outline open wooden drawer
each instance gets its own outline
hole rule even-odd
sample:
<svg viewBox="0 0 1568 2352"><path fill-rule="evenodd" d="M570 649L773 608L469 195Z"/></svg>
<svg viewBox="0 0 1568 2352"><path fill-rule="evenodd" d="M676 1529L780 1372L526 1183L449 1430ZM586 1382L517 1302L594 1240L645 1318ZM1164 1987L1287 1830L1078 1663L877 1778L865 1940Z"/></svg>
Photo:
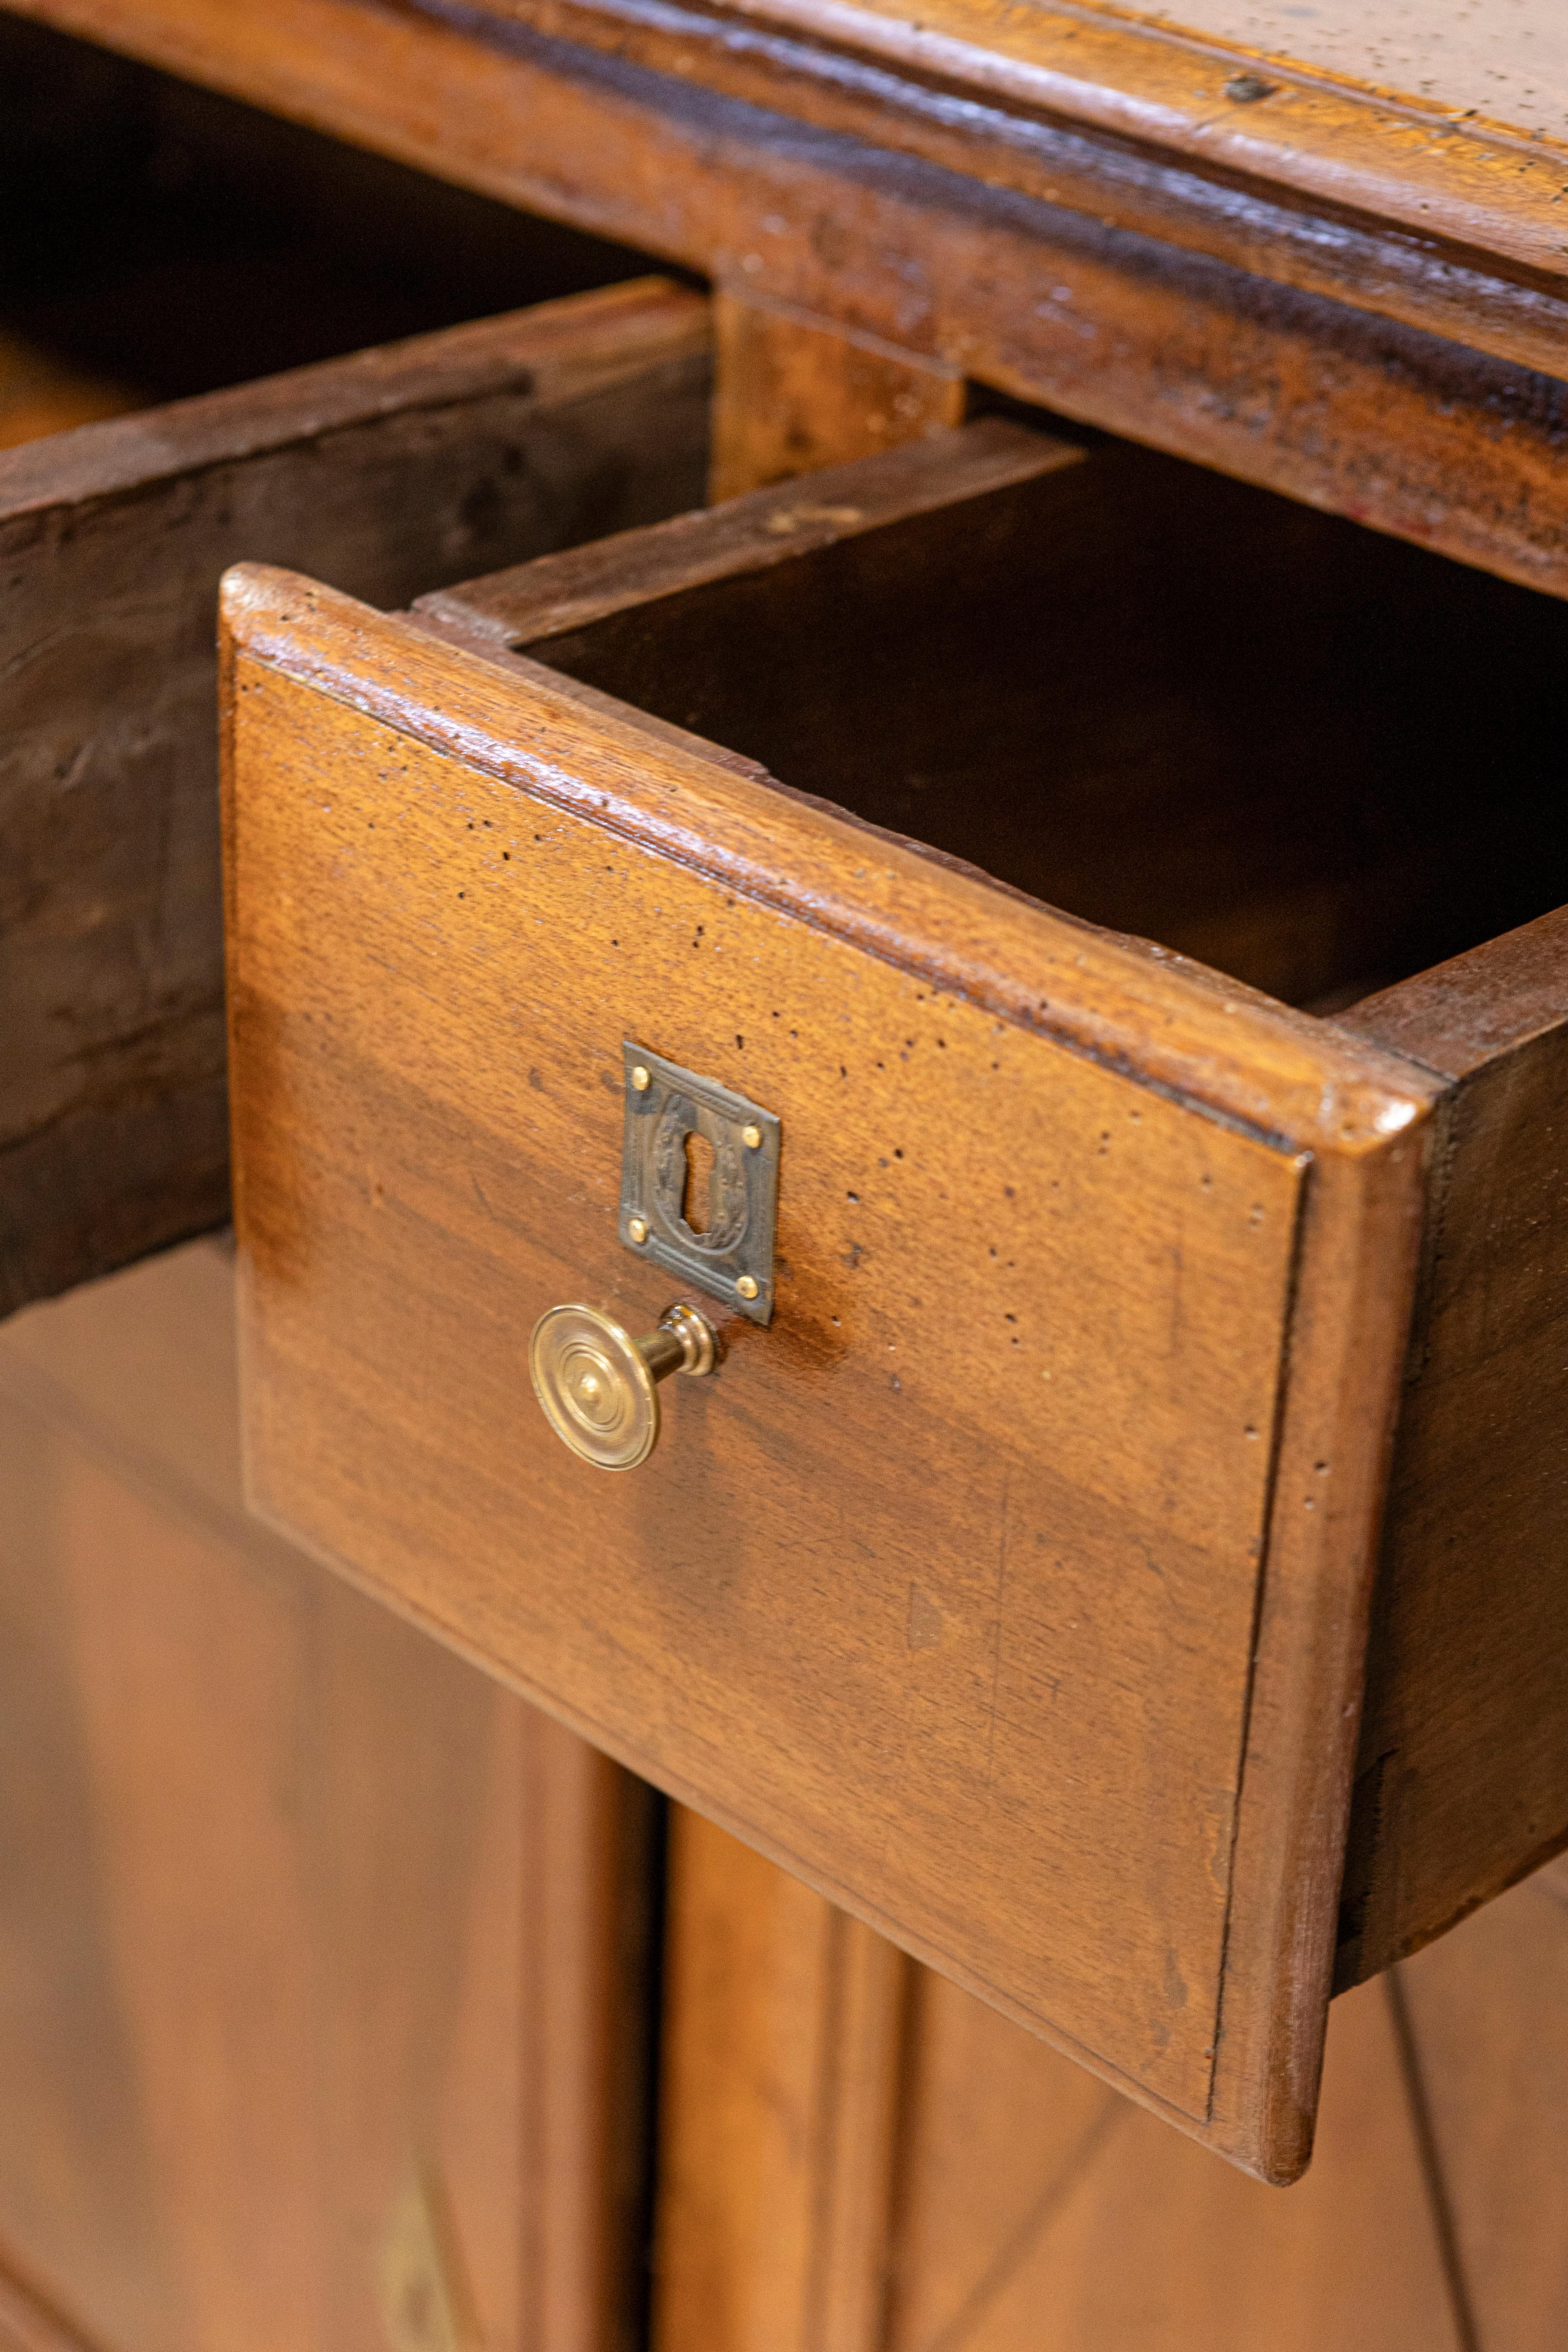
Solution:
<svg viewBox="0 0 1568 2352"><path fill-rule="evenodd" d="M229 997L248 1475L255 1507L644 1773L1251 2169L1286 2180L1307 2160L1330 1982L1379 1968L1520 1874L1568 1832L1568 1748L1555 1704L1564 1659L1562 1084L1568 921L1568 866L1560 759L1568 612L1327 519L1129 449L1081 452L994 418L937 441L524 566L388 617L294 575L247 566L226 585ZM579 1301L641 1335L679 1298L718 1326L717 1373L670 1383L663 1439L636 1476L607 1476L561 1444L530 1391L530 1333L547 1308Z"/></svg>

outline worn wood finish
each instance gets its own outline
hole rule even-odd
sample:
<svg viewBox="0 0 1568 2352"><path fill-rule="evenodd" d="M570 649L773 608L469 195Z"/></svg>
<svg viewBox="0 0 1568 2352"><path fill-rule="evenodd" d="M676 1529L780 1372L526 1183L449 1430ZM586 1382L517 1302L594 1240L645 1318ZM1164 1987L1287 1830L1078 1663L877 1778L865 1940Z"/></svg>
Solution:
<svg viewBox="0 0 1568 2352"><path fill-rule="evenodd" d="M216 581L235 555L269 550L389 602L471 569L475 557L508 558L676 509L700 495L708 362L705 305L657 279L554 304L112 422L0 457L0 853L5 874L0 989L6 1009L0 1121L0 1312L225 1218L227 1197L211 628Z"/></svg>
<svg viewBox="0 0 1568 2352"><path fill-rule="evenodd" d="M1417 1072L1176 961L1070 923L851 824L535 683L282 574L236 574L230 877L254 1497L655 1779L1248 2162L1287 2175L1306 2158L1370 1555L1403 1321L1427 1081ZM623 1034L734 1078L783 1113L798 1176L779 1234L787 1282L774 1331L736 1335L724 1382L681 1403L680 1427L634 1486L582 1474L519 1394L521 1333L550 1299L586 1288L634 1318L659 1304L614 1235ZM574 1531L573 1580L528 1578L509 1532L526 1515ZM696 1459L729 1565L721 1586L684 1539ZM339 938L328 1004L300 962L299 925ZM395 1490L369 1474L366 1446L409 1467ZM507 1447L476 1461L472 1432L506 1426ZM888 1459L923 1465L919 1487L887 1484ZM510 1005L527 953L526 1044ZM419 1361L418 1411L402 1400L399 1367ZM1268 1559L1253 1661L1258 1548Z"/></svg>
<svg viewBox="0 0 1568 2352"><path fill-rule="evenodd" d="M1360 1004L1342 1016L1345 1025L1408 1054L1453 1081L1441 1116L1414 1336L1404 1391L1371 1654L1342 1930L1341 1979L1354 1982L1428 1940L1568 1842L1568 1750L1561 1697L1568 1667L1568 1457L1562 1434L1568 1412L1568 913L1555 913Z"/></svg>
<svg viewBox="0 0 1568 2352"><path fill-rule="evenodd" d="M697 2342L736 2352L881 2352L887 2312L893 2178L911 1965L894 1945L696 1813L673 1807L668 1893L658 2215L653 2347L666 2352ZM958 421L951 385L792 319L725 296L717 297L713 487L739 494L788 474L804 447L824 463L927 436L934 412ZM769 561L769 551L804 532L821 546L866 519L879 494L909 504L915 484L894 485L881 468L869 499L863 468L847 507L825 515L821 499L771 504L762 530L755 507L734 501L721 516L640 544L652 561L644 593L673 594ZM515 642L521 604L537 632L542 606L526 568L450 601L446 625ZM570 626L616 609L626 589L625 563L565 582L552 621Z"/></svg>
<svg viewBox="0 0 1568 2352"><path fill-rule="evenodd" d="M673 1807L668 1893L658 2217L653 2347L668 2352L696 2341L741 2352L881 2352L887 2306L893 2170L911 1965L895 1946L687 1808ZM934 413L955 423L962 398L945 381L832 337L824 330L722 295L715 299L714 489L745 492L791 471L803 447L825 463L928 435ZM768 549L802 532L825 546L872 507L863 470L847 509L825 516L820 499L771 510L761 530L755 508L732 501L722 517L640 544L654 562L644 590L673 593L768 562ZM515 642L520 595L536 633L542 607L525 568L489 584L501 595L470 603L458 591L445 625ZM626 587L624 562L565 583L552 622L570 626L615 610ZM893 485L883 467L876 480L887 499L910 503L915 484ZM776 426L782 399L793 446Z"/></svg>
<svg viewBox="0 0 1568 2352"><path fill-rule="evenodd" d="M635 2337L638 2255L621 2139L636 2132L647 1947L646 1797L600 1758L249 1522L240 1502L230 1259L202 1243L12 1324L0 1345L0 1444L5 1458L4 1950L7 1996L0 2026L0 2257L89 2345L205 2352L437 2344L433 2320L388 2307L384 2257L397 2217L427 2200L451 2296L505 2352L623 2352Z"/></svg>
<svg viewBox="0 0 1568 2352"><path fill-rule="evenodd" d="M356 0L291 0L240 15L216 0L29 0L25 10L537 211L588 226L944 367L1563 594L1568 592L1563 437L1565 331L1553 154L1292 75L1258 107L1226 99L1224 58L1108 19L954 5L953 26L919 24L870 9L739 11L632 20L610 7L365 8Z"/></svg>
<svg viewBox="0 0 1568 2352"><path fill-rule="evenodd" d="M675 1812L660 2090L661 2141L653 2342L658 2352L699 2343L737 2352L877 2352L882 2341L909 1964L891 1944L760 1855L684 1807Z"/></svg>
<svg viewBox="0 0 1568 2352"><path fill-rule="evenodd" d="M1326 12L1275 24L1268 42L1266 10L1235 8L1222 31L1204 4L1176 12L1097 4L1016 10L1002 0L944 0L913 16L901 0L748 0L640 23L634 9L568 0L473 0L476 15L556 32L757 97L782 81L799 110L818 122L875 94L892 116L888 140L930 152L942 129L972 142L968 170L983 173L975 152L1006 123L1014 151L1005 184L1042 189L1025 175L1051 157L1051 200L1098 210L1075 184L1066 128L1114 136L1131 184L1140 151L1182 162L1187 176L1165 191L1165 233L1297 284L1314 264L1292 250L1312 210L1331 210L1342 233L1338 251L1317 256L1318 283L1347 285L1361 260L1359 303L1400 317L1405 304L1441 300L1429 263L1435 251L1476 269L1484 255L1504 285L1523 283L1538 297L1517 307L1545 328L1568 274L1555 207L1568 142L1568 108L1560 26L1547 0L1525 0L1503 20L1477 24L1462 0L1437 0L1404 22L1405 60L1422 59L1415 77L1390 70L1373 0L1354 12L1354 30L1331 63L1320 53ZM1262 252L1266 224L1252 206L1215 202L1221 190L1274 198L1298 233L1272 260ZM1376 226L1391 234L1379 270L1351 240ZM1136 202L1112 170L1117 226L1133 226L1121 206ZM950 101L921 110L904 76ZM1027 129L1058 131L1029 155Z"/></svg>
<svg viewBox="0 0 1568 2352"><path fill-rule="evenodd" d="M714 302L715 382L709 497L716 500L879 452L962 423L967 393L960 373L912 360L908 354L847 338L821 323L721 291Z"/></svg>
<svg viewBox="0 0 1568 2352"><path fill-rule="evenodd" d="M1233 265L1556 373L1562 362L1564 267L1555 207L1564 142L1538 123L1489 121L1472 102L1373 86L1293 62L1257 97L1230 95L1225 83L1258 59L1257 46L1184 38L1177 28L1141 26L1121 10L1032 8L1025 14L989 0L951 0L912 20L893 5L834 6L818 0L740 0L731 6L665 8L657 16L602 0L476 0L465 21L477 30L553 39L790 115ZM24 10L220 80L256 71L255 52L219 39L202 0L24 0ZM1515 35L1515 54L1528 66L1528 44Z"/></svg>

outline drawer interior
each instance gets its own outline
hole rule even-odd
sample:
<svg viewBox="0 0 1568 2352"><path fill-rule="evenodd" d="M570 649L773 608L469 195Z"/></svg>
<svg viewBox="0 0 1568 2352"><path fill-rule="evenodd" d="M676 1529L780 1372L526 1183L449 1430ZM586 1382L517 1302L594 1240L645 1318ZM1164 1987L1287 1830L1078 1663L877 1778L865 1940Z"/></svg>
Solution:
<svg viewBox="0 0 1568 2352"><path fill-rule="evenodd" d="M43 27L0 16L0 448L105 415L209 391L349 352L643 274L643 257L460 190Z"/></svg>
<svg viewBox="0 0 1568 2352"><path fill-rule="evenodd" d="M762 763L777 779L984 869L994 877L1105 928L1148 936L1289 1002L1328 1012L1568 900L1568 806L1560 772L1568 727L1568 612L1561 604L1268 494L1139 450L1110 445L1034 478L860 528L854 469L813 478L804 522L842 515L843 534L781 560L792 526L776 492L732 503L754 517L755 561L635 591L645 563L631 542L592 561L631 583L572 628L530 624L521 597L510 642L564 674ZM962 437L1018 431L990 419ZM740 527L689 517L689 531Z"/></svg>

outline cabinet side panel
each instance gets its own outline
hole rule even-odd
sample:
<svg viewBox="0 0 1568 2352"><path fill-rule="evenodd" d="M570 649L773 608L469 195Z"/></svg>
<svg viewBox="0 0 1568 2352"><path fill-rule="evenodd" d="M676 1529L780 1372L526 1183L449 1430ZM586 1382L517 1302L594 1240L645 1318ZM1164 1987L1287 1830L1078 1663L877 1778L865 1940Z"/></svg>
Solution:
<svg viewBox="0 0 1568 2352"><path fill-rule="evenodd" d="M201 1243L13 1319L0 1338L0 2345L56 2352L47 2316L105 2352L157 2344L179 2352L384 2352L440 2303L498 2352L629 2352L642 2252L623 2141L646 2070L647 1855L638 1840L650 1793L504 1691L247 1520L239 1497L231 1256Z"/></svg>

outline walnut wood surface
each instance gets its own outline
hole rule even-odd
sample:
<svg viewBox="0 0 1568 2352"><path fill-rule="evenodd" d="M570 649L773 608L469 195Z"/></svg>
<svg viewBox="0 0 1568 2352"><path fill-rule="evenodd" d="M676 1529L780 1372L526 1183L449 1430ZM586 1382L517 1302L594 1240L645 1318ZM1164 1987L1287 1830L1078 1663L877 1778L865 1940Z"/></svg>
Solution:
<svg viewBox="0 0 1568 2352"><path fill-rule="evenodd" d="M795 490L731 498L717 509L697 509L650 528L608 537L419 597L415 610L454 624L500 651L537 646L542 658L564 667L563 640L623 614L637 616L658 657L689 661L691 638L681 624L692 608L679 601L692 593L798 566L804 556L955 509L1082 465L1082 453L1057 436L988 418L957 436L944 433L935 447L918 445L887 454L875 465L830 466ZM963 530L963 517L949 513L944 536L948 541ZM938 542L921 542L928 558Z"/></svg>
<svg viewBox="0 0 1568 2352"><path fill-rule="evenodd" d="M1283 2198L1212 2162L985 2007L929 1972L914 1969L889 2047L894 2095L879 2105L895 2199L860 2239L861 2264L882 2283L881 2309L858 2343L868 2352L1252 2352L1262 2342L1299 2352L1354 2344L1376 2352L1551 2352L1568 2320L1563 2200L1568 2134L1562 1979L1568 1962L1568 1906L1555 1864L1384 1980L1337 2001L1331 2015L1316 2152L1309 2176ZM816 2163L832 2069L810 2070L833 2016L816 1899L699 1823L683 1868L697 1895L686 1914L694 2011L708 2010L715 2038L707 2061L692 2030L666 2137L679 2147L679 2192L664 2209L657 2352L690 2341L693 2324L712 2352L773 2352L800 2344L793 2284L826 2259L830 2242ZM789 2247L788 2276L769 2264Z"/></svg>
<svg viewBox="0 0 1568 2352"><path fill-rule="evenodd" d="M1248 2352L1262 2341L1291 2352L1356 2343L1384 2352L1468 2352L1454 2326L1422 2168L1381 1987L1336 2008L1331 2020L1317 2150L1309 2176L1284 2198L1211 2163L1117 2098L1068 2074L1054 2053L1026 2051L999 2021L935 1978L921 1977L900 2155L905 2194L894 2248L891 2344L897 2352Z"/></svg>
<svg viewBox="0 0 1568 2352"><path fill-rule="evenodd" d="M871 455L963 423L967 395L962 374L874 344L858 343L816 321L721 290L714 301L715 383L709 497L716 502L751 489Z"/></svg>
<svg viewBox="0 0 1568 2352"><path fill-rule="evenodd" d="M1426 1941L1568 1842L1568 1743L1562 1702L1568 1661L1568 913L1557 913L1363 1003L1342 1017L1357 1033L1394 1045L1455 1081L1441 1115L1411 1352L1404 1389L1369 1666L1339 1965L1343 1981L1369 1975Z"/></svg>
<svg viewBox="0 0 1568 2352"><path fill-rule="evenodd" d="M616 720L300 581L237 574L232 950L255 1498L685 1800L694 1798L876 1924L1074 2045L1247 2162L1287 2175L1304 2161L1316 2076L1369 1560L1404 1316L1426 1080L1212 976L1026 904ZM739 1336L723 1388L680 1403L733 1569L719 1591L671 1529L687 1515L679 1432L636 1486L588 1480L518 1405L516 1335L551 1298L587 1286L634 1317L652 1303L602 1209L618 1182L618 1083L600 1083L611 1029L727 1074L783 1112L805 1184L780 1223L789 1307L762 1348ZM531 1577L506 1530L527 1520L574 1529L570 1579ZM298 925L342 939L328 1008L300 959ZM356 1466L374 1429L409 1474L385 1496ZM526 1085L506 1005L527 953ZM1015 1179L1062 1153L1063 1208ZM1054 1382L1048 1406L1019 1407L1015 1363ZM470 1430L509 1428L476 1485ZM888 1453L926 1468L919 1492L886 1485ZM805 1527L795 1464L835 1505ZM832 1471L822 1463L826 1385L837 1366ZM1063 1740L1096 1801L1067 1801ZM411 1419L398 1368L419 1358L421 1405ZM795 1624L802 1559L813 1560L807 1626ZM835 1034L799 1050L788 1032L827 1020ZM1256 1554L1269 1543L1255 1655ZM441 1003L441 1055L422 1042ZM1018 1442L1043 1411L1049 1440Z"/></svg>
<svg viewBox="0 0 1568 2352"><path fill-rule="evenodd" d="M628 14L606 6L367 7L359 0L281 0L266 11L236 11L217 0L31 0L24 10L540 212L577 223L1021 396L1338 510L1560 594L1568 591L1561 440L1566 320L1556 208L1562 169L1551 149L1293 75L1255 105L1225 97L1229 58L1100 16L953 3L951 25L868 8Z"/></svg>
<svg viewBox="0 0 1568 2352"><path fill-rule="evenodd" d="M653 2347L663 2352L696 2343L747 2352L875 2352L882 2342L910 1964L890 1943L695 1813L679 1807L674 1815L660 2091L661 2136Z"/></svg>
<svg viewBox="0 0 1568 2352"><path fill-rule="evenodd" d="M889 2284L888 2258L911 1965L894 1945L686 1807L671 1808L660 2105L659 2193L651 2337L655 2352L698 2343L773 2352L881 2352ZM923 439L942 389L820 330L721 295L717 300L714 440L734 492L766 484L795 452L754 422L757 390L789 391L788 420L824 466L856 457L870 446ZM671 592L766 559L766 546L807 531L823 544L869 518L864 467L848 503L828 515L806 498L758 530L755 507L741 500L691 533L663 583ZM888 467L872 469L875 486L907 505L916 486ZM465 613L456 605L453 621L508 630L504 607ZM536 613L525 571L510 575L510 588ZM729 545L718 566L704 551L716 538ZM608 571L599 572L600 594L616 593Z"/></svg>
<svg viewBox="0 0 1568 2352"><path fill-rule="evenodd" d="M1508 873L1553 899L1565 887L1547 767L1506 816L1510 774L1522 782L1561 729L1534 698L1539 683L1562 673L1524 648L1531 627L1554 615L1517 593L1244 495L1105 452L1067 460L1070 474L968 483L991 504L960 514L950 553L940 534L952 526L940 500L927 507L920 545L892 539L875 569L876 537L891 512L892 467L816 478L805 496L732 501L722 513L581 551L430 601L453 617L466 613L500 641L735 744L864 814L913 825L1010 879L1101 919L1150 931L1283 994L1340 988L1378 959L1397 966L1441 937L1484 932L1498 919L1490 891ZM1499 1119L1477 1124L1473 1079L1445 1113L1464 1129L1457 1186L1453 1156L1439 1155L1433 1230L1445 1270L1422 1371L1405 1391L1338 1965L1342 1982L1380 1969L1539 1862L1568 1832L1557 1695L1567 1641L1555 1565L1563 1548L1551 1246L1539 1244L1563 1223L1553 1109L1565 957L1560 918L1438 965L1344 1017L1453 1078L1491 1066L1484 1081ZM968 518L1016 500L1018 541L1006 561L1006 596L966 624L980 538ZM1136 801L1118 825L1106 823L1119 718L1129 707L1120 646L1138 647ZM1540 1563L1517 1584L1523 1606L1496 1608L1496 1559ZM899 489L941 478L942 456L915 450L898 461ZM1173 625L1182 709L1162 706L1160 646ZM956 659L985 688L956 698L943 665L957 634L973 627ZM1480 632L1492 627L1471 599L1514 593L1478 673ZM988 425L964 436L995 465L1012 428ZM1478 759L1495 761L1501 798L1476 801ZM1346 856L1334 912L1321 856L1331 844ZM1336 677L1332 751L1322 729L1321 677ZM1274 793L1304 829L1286 839L1267 815ZM856 724L870 676L882 699L874 729ZM1299 664L1305 723L1291 719L1286 682ZM743 656L764 631L772 649L759 679ZM1535 848L1504 845L1532 805ZM1351 641L1376 646L1361 688ZM1293 740L1312 773L1292 782L1285 750ZM1280 633L1265 646L1257 614L1279 614ZM1381 823L1394 856L1374 879ZM1068 490L1082 498L1084 530L1070 528ZM1331 653L1321 615L1348 630ZM941 616L923 632L918 596ZM1473 721L1452 698L1474 689Z"/></svg>
<svg viewBox="0 0 1568 2352"><path fill-rule="evenodd" d="M1568 2325L1568 2043L1562 2028L1568 2008L1568 1870L1559 1859L1395 1971L1410 2057L1411 2085L1426 2109L1432 2167L1448 2219L1450 2272L1479 2345L1535 2352L1560 2341Z"/></svg>
<svg viewBox="0 0 1568 2352"><path fill-rule="evenodd" d="M225 1217L227 1188L211 631L216 579L233 556L269 549L391 602L470 568L475 555L511 556L679 508L699 494L706 442L707 314L696 297L656 280L418 340L102 425L0 456L0 833L8 880L0 984L6 1008L0 1158L0 1312Z"/></svg>
<svg viewBox="0 0 1568 2352"><path fill-rule="evenodd" d="M55 2352L43 2315L100 2352L274 2352L279 2345L356 2352L437 2338L392 2334L378 2299L378 2259L396 2202L418 2180L447 2210L448 2284L500 2352L626 2352L635 2327L639 2262L626 2135L636 2143L645 2008L647 1798L602 1759L254 1525L240 1505L231 1258L205 1242L13 1322L0 1343L0 1444L5 1469L4 1947L6 1997L0 2030L0 2255L39 2306L29 2335L0 2290L0 2339Z"/></svg>
<svg viewBox="0 0 1568 2352"><path fill-rule="evenodd" d="M764 61L776 76L852 85L847 58L882 68L882 101L897 105L897 71L966 100L963 129L984 139L986 102L1019 118L1112 133L1132 145L1181 159L1194 177L1332 209L1344 226L1374 224L1507 262L1561 290L1566 273L1553 207L1568 148L1568 92L1562 35L1548 0L1529 0L1479 24L1462 0L1432 0L1415 16L1404 9L1403 73L1389 58L1387 10L1401 0L1365 0L1332 61L1321 54L1326 12L1231 7L1223 26L1206 5L1170 11L1101 5L1008 6L1005 0L942 0L913 16L903 0L732 0L664 26L664 56L711 57L726 36L732 77ZM633 8L553 0L476 0L477 14L658 56ZM1292 282L1300 265L1294 255L1270 270ZM1386 289L1374 284L1361 298L1374 309Z"/></svg>

